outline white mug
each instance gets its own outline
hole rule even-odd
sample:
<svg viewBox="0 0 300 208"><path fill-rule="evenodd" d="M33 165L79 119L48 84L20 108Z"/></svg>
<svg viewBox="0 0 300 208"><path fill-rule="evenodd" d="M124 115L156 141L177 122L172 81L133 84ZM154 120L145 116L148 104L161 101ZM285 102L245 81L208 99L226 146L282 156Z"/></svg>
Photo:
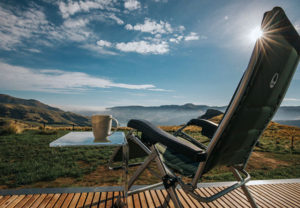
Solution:
<svg viewBox="0 0 300 208"><path fill-rule="evenodd" d="M109 136L113 134L117 129L118 125L118 121L110 115L93 115L92 118L92 128L95 140L93 141L98 142L106 142L110 141L106 138ZM112 120L114 120L115 121L117 126L116 127L114 131L111 131L112 124Z"/></svg>

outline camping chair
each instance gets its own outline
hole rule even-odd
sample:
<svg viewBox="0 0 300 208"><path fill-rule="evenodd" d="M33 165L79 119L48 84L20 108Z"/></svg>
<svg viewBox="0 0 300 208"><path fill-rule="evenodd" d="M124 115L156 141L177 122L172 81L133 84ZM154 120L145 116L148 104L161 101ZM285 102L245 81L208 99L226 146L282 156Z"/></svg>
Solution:
<svg viewBox="0 0 300 208"><path fill-rule="evenodd" d="M140 156L148 155L145 160L129 180L126 189L129 195L164 185L175 207L182 207L175 190L178 184L188 195L201 202L210 202L236 189L241 187L252 207L258 207L245 184L250 180L250 175L245 170L248 160L258 139L276 112L282 101L299 62L300 48L300 37L281 8L275 7L274 9L264 14L261 27L264 34L256 43L248 66L219 125L203 119L192 119L172 135L164 131L147 121L143 120L130 120L127 125L133 129L127 135L130 151L130 157L133 158L135 151ZM238 182L209 197L202 196L195 190L201 177L217 166L229 166ZM133 184L152 161L156 161L160 173L159 177L162 182L134 190L130 190ZM194 139L182 131L189 125L194 125L202 127L202 134L211 139L207 146ZM185 183L177 174L193 178L190 183ZM120 150L116 150L115 157L120 154ZM137 133L141 131L141 136Z"/></svg>

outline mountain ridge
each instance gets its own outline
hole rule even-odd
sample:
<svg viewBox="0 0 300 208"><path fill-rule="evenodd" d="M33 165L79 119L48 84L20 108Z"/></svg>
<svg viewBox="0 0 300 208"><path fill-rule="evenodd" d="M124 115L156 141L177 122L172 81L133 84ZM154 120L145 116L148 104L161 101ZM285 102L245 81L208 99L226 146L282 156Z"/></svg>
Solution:
<svg viewBox="0 0 300 208"><path fill-rule="evenodd" d="M65 124L86 125L90 125L90 121L87 117L70 112L66 112L58 108L52 107L41 102L37 100L31 99L23 99L4 94L0 94L0 117L7 118L15 119L19 119L25 121L42 123L53 124Z"/></svg>

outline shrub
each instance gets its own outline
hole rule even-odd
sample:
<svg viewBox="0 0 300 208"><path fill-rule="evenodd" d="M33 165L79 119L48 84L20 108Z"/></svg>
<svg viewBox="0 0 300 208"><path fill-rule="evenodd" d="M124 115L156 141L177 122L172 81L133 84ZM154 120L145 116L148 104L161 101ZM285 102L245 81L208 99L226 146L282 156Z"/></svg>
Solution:
<svg viewBox="0 0 300 208"><path fill-rule="evenodd" d="M19 125L17 124L19 123L14 123L10 121L11 122L7 122L7 124L5 124L2 128L1 133L0 131L0 135L4 135L17 134L21 134L23 132L23 128Z"/></svg>

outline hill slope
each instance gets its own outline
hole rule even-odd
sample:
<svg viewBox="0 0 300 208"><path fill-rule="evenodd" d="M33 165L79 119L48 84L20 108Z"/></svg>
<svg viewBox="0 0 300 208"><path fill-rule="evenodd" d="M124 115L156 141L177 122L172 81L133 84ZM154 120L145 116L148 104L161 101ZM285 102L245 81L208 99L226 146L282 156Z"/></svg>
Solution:
<svg viewBox="0 0 300 208"><path fill-rule="evenodd" d="M57 108L52 107L35 100L29 99L31 100L22 99L13 97L8 95L0 94L0 117L18 119L25 121L29 121L34 122L52 124L66 124L85 125L89 125L89 118L74 113L68 112L63 111Z"/></svg>

